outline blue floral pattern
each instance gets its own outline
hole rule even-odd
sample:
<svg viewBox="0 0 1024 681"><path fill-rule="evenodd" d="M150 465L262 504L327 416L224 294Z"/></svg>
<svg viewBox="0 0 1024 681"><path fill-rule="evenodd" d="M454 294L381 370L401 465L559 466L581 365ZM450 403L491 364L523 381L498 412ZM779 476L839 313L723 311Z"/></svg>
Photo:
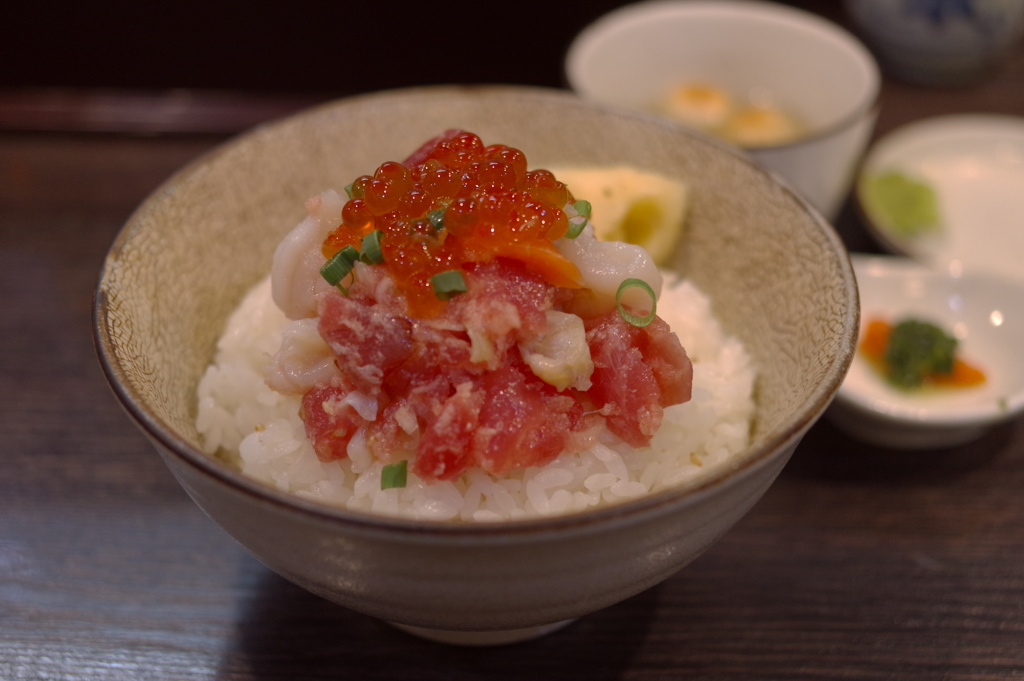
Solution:
<svg viewBox="0 0 1024 681"><path fill-rule="evenodd" d="M973 22L977 20L979 16L976 10L976 3L971 0L907 0L905 6L908 14L912 15L916 14L924 17L933 23L940 24L950 19L961 17Z"/></svg>

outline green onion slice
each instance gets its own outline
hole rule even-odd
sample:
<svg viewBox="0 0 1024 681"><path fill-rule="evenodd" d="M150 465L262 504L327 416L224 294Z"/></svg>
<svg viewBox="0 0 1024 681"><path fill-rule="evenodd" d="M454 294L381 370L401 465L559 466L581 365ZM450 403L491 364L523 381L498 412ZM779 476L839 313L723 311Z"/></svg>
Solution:
<svg viewBox="0 0 1024 681"><path fill-rule="evenodd" d="M403 460L393 464L385 465L382 470L381 479L381 490L393 488L403 488L407 486L407 461Z"/></svg>
<svg viewBox="0 0 1024 681"><path fill-rule="evenodd" d="M344 187L344 191L345 191L347 196L350 200L354 198L352 188L353 190L353 184L355 183L350 183Z"/></svg>
<svg viewBox="0 0 1024 681"><path fill-rule="evenodd" d="M341 291L347 295L347 289L339 285L352 270L355 263L360 257L359 252L352 245L347 245L333 256L320 268L320 272L324 279L333 286L338 287Z"/></svg>
<svg viewBox="0 0 1024 681"><path fill-rule="evenodd" d="M573 239L577 237L581 234L588 222L588 220L584 217L580 216L569 220L569 227L564 236L567 238Z"/></svg>
<svg viewBox="0 0 1024 681"><path fill-rule="evenodd" d="M437 210L431 211L426 214L427 218L436 230L440 231L444 226L443 216L445 212L445 207Z"/></svg>
<svg viewBox="0 0 1024 681"><path fill-rule="evenodd" d="M590 202L583 200L579 200L572 204L572 208L577 214L569 219L569 227L565 235L566 238L574 239L580 235L589 221L592 208Z"/></svg>
<svg viewBox="0 0 1024 681"><path fill-rule="evenodd" d="M650 324L656 316L656 296L651 286L643 280L635 278L627 278L620 285L617 291L616 298L616 304L623 319L630 324L639 327L644 327ZM647 292L651 299L651 310L647 315L643 316L634 315L626 309L620 301L623 294L626 290L637 286Z"/></svg>
<svg viewBox="0 0 1024 681"><path fill-rule="evenodd" d="M455 296L468 291L464 278L459 270L449 270L437 274L431 277L430 281L436 296L442 300L449 300Z"/></svg>
<svg viewBox="0 0 1024 681"><path fill-rule="evenodd" d="M379 229L374 231L362 239L361 246L362 253L359 259L363 262L370 265L383 263L384 259L381 249L380 240L383 232Z"/></svg>

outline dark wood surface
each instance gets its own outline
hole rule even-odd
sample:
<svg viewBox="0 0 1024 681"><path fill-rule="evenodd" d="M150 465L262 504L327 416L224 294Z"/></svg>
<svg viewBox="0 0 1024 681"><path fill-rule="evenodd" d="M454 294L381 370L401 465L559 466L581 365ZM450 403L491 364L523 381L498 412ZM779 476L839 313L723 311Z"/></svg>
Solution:
<svg viewBox="0 0 1024 681"><path fill-rule="evenodd" d="M0 542L0 679L802 679L1003 679L1024 677L1024 420L1009 423L966 447L909 454L859 445L823 421L812 429L777 482L744 520L702 557L663 584L540 640L502 648L464 649L429 643L310 595L264 568L198 510L122 412L101 376L91 341L90 300L105 250L135 206L170 173L222 140L218 135L131 135L17 131L10 125L0 135ZM962 90L926 90L886 81L878 134L914 119L953 112L982 111L1024 115L1024 51L1020 50L991 80ZM876 250L849 205L836 225L852 250ZM0 119L26 101L0 97ZM252 110L236 114L237 127L254 123ZM77 94L62 94L73 113ZM280 100L273 100L265 115L277 115Z"/></svg>

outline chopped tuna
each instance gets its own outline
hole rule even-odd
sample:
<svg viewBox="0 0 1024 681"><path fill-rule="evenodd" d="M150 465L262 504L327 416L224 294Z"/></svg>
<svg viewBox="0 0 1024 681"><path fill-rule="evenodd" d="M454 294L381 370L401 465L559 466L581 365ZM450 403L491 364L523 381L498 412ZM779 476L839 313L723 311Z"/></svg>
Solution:
<svg viewBox="0 0 1024 681"><path fill-rule="evenodd" d="M535 378L520 361L487 374L483 381L486 397L480 414L479 425L474 441L476 463L486 472L497 475L519 468L544 465L566 450L573 432L581 422L583 409L578 399L571 393L560 393L553 387Z"/></svg>
<svg viewBox="0 0 1024 681"><path fill-rule="evenodd" d="M624 305L646 304L660 290L661 275L647 254L635 246L597 242L591 229L568 221L581 216L567 187L546 170L529 170L524 153L503 145L485 146L475 134L450 129L421 146L403 164L388 162L353 181L338 224L308 261L326 262L316 286L304 285L299 300L303 318L310 301L316 302L316 331L330 349L297 336L275 361L278 388L295 392L314 385L303 397L302 417L317 454L324 460L343 458L354 432L364 427L367 449L380 460L412 459L412 472L429 481L455 479L470 465L497 476L522 467L544 465L562 453L590 445L596 437L595 419L633 447L647 446L660 425L664 407L690 399L693 367L675 335L657 316L643 329L626 322L613 306L621 282L639 276L650 286L618 293ZM302 224L281 262L287 285L310 274L305 257L315 230ZM337 221L337 201L327 194L309 204L316 223Z"/></svg>
<svg viewBox="0 0 1024 681"><path fill-rule="evenodd" d="M610 430L634 447L647 446L660 425L664 407L688 401L692 385L692 366L677 338L660 318L655 318L647 327L639 328L624 321L616 310L587 322L587 340L594 363L593 386L588 393L605 416Z"/></svg>
<svg viewBox="0 0 1024 681"><path fill-rule="evenodd" d="M325 462L347 458L347 446L352 437L361 425L367 422L358 413L353 406L345 401L346 396L353 390L349 387L328 384L311 389L303 396L301 412L307 436L312 443L318 458Z"/></svg>
<svg viewBox="0 0 1024 681"><path fill-rule="evenodd" d="M347 298L336 292L332 292L321 299L319 306L320 319L318 327L321 335L337 357L337 365L343 374L355 383L356 387L376 391L380 387L384 374L402 363L412 352L411 322L390 312L386 308Z"/></svg>
<svg viewBox="0 0 1024 681"><path fill-rule="evenodd" d="M661 391L661 406L665 407L688 402L691 398L693 375L692 364L676 335L661 318L655 317L647 326L643 327L639 345L642 354L649 365Z"/></svg>

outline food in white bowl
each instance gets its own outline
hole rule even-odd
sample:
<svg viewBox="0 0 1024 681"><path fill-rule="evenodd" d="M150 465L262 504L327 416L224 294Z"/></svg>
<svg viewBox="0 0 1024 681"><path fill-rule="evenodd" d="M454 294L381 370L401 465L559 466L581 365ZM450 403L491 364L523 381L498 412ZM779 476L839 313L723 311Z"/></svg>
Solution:
<svg viewBox="0 0 1024 681"><path fill-rule="evenodd" d="M875 351L858 352L828 414L830 419L850 435L868 443L895 448L913 449L954 446L976 439L993 426L1016 416L1024 409L1024 366L1018 361L1019 349L1024 346L1024 287L1012 281L984 275L965 274L957 278L925 267L905 258L854 256L853 262L858 281L863 312L861 333L862 343L875 344L869 337L872 325L880 321L895 322L911 320L933 324L951 337L960 366L926 376L922 382L896 380L879 369Z"/></svg>
<svg viewBox="0 0 1024 681"><path fill-rule="evenodd" d="M881 80L878 67L868 50L851 33L817 15L777 3L737 0L660 0L628 4L601 17L575 37L565 59L566 76L571 88L585 98L620 107L663 114L670 111L674 120L723 133L745 148L755 159L787 180L827 217L834 218L850 190L860 157L868 143L875 120ZM705 85L674 100L678 86ZM747 108L749 113L730 125L735 108Z"/></svg>
<svg viewBox="0 0 1024 681"><path fill-rule="evenodd" d="M95 296L96 341L101 362L116 396L198 506L269 568L310 591L354 610L446 640L450 631L467 632L459 638L492 642L522 639L627 598L673 575L716 541L755 504L781 470L805 432L825 410L850 363L856 338L857 298L852 272L838 236L813 210L744 156L675 125L606 109L562 92L510 87L442 87L374 94L328 104L245 134L178 172L135 212L110 249ZM681 181L689 190L686 229L666 268L686 278L707 296L725 333L740 340L757 369L749 444L709 475L619 503L561 515L500 522L440 522L391 517L324 504L252 479L205 450L196 423L196 387L212 358L228 317L265 274L279 243L304 216L302 201L330 187L341 187L387 158L401 158L430 135L454 126L521 148L538 167L633 166Z"/></svg>
<svg viewBox="0 0 1024 681"><path fill-rule="evenodd" d="M708 475L747 447L755 373L741 343L724 335L705 295L671 274L668 287L650 255L638 245L596 239L585 194L574 194L546 169L529 171L522 151L501 145L487 146L473 133L452 130L428 142L403 163L388 162L349 185L347 202L331 189L306 201L311 214L286 236L276 251L270 278L257 286L230 318L215 359L199 385L197 426L210 453L219 453L248 475L304 497L360 511L426 520L494 521L554 515L619 502ZM667 185L654 183L619 200L627 205ZM673 329L679 329L699 357L695 367ZM620 171L613 176L630 179L639 173ZM455 280L455 291L439 286Z"/></svg>
<svg viewBox="0 0 1024 681"><path fill-rule="evenodd" d="M809 132L806 125L786 107L780 105L766 92L755 90L753 96L737 97L713 84L705 82L688 82L674 85L663 99L652 108L678 121L743 147L752 148L785 144L795 141Z"/></svg>

